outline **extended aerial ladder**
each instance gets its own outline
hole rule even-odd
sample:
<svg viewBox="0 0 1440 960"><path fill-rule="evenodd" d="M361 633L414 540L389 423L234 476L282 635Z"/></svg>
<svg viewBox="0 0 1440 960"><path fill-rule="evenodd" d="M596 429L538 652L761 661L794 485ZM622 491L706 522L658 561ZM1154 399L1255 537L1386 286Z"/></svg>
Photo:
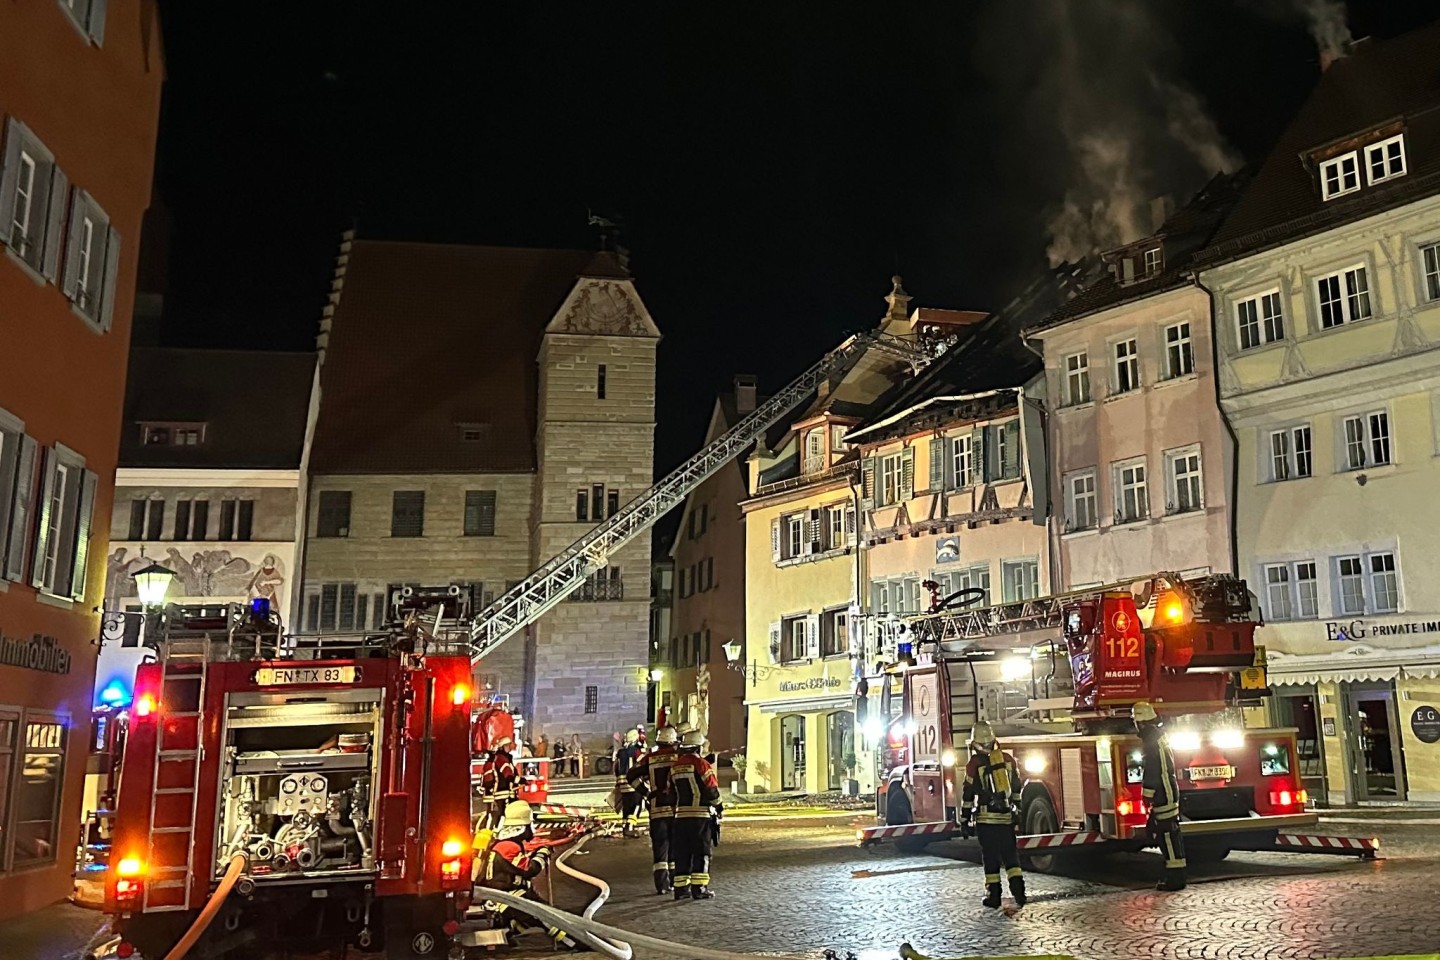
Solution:
<svg viewBox="0 0 1440 960"><path fill-rule="evenodd" d="M471 660L476 663L577 590L591 573L606 566L609 557L680 504L690 492L745 451L773 425L802 402L822 381L847 371L869 350L877 350L909 364L917 372L939 356L954 342L954 338L930 337L904 338L875 330L854 334L745 417L731 429L628 504L610 518L517 583L476 616L471 625Z"/></svg>

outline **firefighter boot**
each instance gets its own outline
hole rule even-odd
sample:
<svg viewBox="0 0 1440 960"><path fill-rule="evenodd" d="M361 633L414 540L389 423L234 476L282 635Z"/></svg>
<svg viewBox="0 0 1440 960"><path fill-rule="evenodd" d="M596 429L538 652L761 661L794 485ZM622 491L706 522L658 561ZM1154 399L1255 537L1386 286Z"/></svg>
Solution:
<svg viewBox="0 0 1440 960"><path fill-rule="evenodd" d="M982 901L982 905L989 908L995 909L1001 907L1001 884L997 882L987 884L987 895Z"/></svg>
<svg viewBox="0 0 1440 960"><path fill-rule="evenodd" d="M1008 881L1010 892L1016 907L1024 907L1027 902L1025 880L1023 875L1018 875L1009 876Z"/></svg>
<svg viewBox="0 0 1440 960"><path fill-rule="evenodd" d="M653 871L654 882L657 893L662 895L671 890L671 883L669 870L665 868L658 868Z"/></svg>
<svg viewBox="0 0 1440 960"><path fill-rule="evenodd" d="M579 947L578 942L567 933L555 926L548 926L547 932L557 946L573 950Z"/></svg>
<svg viewBox="0 0 1440 960"><path fill-rule="evenodd" d="M708 871L710 857L703 857L705 872L691 873L691 895L693 899L713 899L715 895L708 887L710 877Z"/></svg>
<svg viewBox="0 0 1440 960"><path fill-rule="evenodd" d="M714 899L715 893L708 888L708 885L692 885L690 889L692 898L697 900L706 899Z"/></svg>
<svg viewBox="0 0 1440 960"><path fill-rule="evenodd" d="M1166 869L1163 879L1156 886L1157 891L1170 892L1175 892L1187 888L1185 873L1182 869Z"/></svg>

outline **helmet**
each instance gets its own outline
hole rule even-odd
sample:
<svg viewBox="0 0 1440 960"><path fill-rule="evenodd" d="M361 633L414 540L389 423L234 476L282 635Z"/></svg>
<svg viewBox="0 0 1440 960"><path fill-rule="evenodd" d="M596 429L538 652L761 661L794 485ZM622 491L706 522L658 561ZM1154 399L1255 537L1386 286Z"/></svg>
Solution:
<svg viewBox="0 0 1440 960"><path fill-rule="evenodd" d="M678 743L679 739L679 734L675 727L668 725L664 725L658 730L656 736L657 743L672 745Z"/></svg>
<svg viewBox="0 0 1440 960"><path fill-rule="evenodd" d="M680 724L677 729L678 733L681 737L695 729L693 725L690 722L686 721Z"/></svg>
<svg viewBox="0 0 1440 960"><path fill-rule="evenodd" d="M519 800L515 800L506 805L501 823L495 834L496 839L504 839L516 836L533 827L534 819L533 811L529 803Z"/></svg>
<svg viewBox="0 0 1440 960"><path fill-rule="evenodd" d="M1153 705L1147 701L1138 701L1132 708L1132 719L1137 723L1152 723L1158 721L1158 715Z"/></svg>
<svg viewBox="0 0 1440 960"><path fill-rule="evenodd" d="M624 740L626 744L633 744L637 742L639 738L639 733L635 730L628 730L625 735Z"/></svg>
<svg viewBox="0 0 1440 960"><path fill-rule="evenodd" d="M996 738L992 725L989 722L981 720L974 725L971 735L971 742L975 745L988 746L994 743Z"/></svg>
<svg viewBox="0 0 1440 960"><path fill-rule="evenodd" d="M507 735L502 735L495 740L493 744L493 749L498 750L512 746L514 742L512 737Z"/></svg>
<svg viewBox="0 0 1440 960"><path fill-rule="evenodd" d="M697 751L703 747L705 742L705 737L699 730L690 730L683 734L681 741L681 745L684 749Z"/></svg>

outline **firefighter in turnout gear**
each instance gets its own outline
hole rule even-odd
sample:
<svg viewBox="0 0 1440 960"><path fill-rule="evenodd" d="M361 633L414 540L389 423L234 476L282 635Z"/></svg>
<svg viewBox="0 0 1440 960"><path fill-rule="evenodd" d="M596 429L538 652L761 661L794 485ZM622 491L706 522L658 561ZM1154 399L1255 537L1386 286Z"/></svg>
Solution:
<svg viewBox="0 0 1440 960"><path fill-rule="evenodd" d="M671 781L675 799L675 819L671 841L674 866L674 899L709 899L715 895L709 889L709 870L714 841L714 819L723 812L717 778L712 765L701 755L705 738L696 730L682 736L678 754L671 768Z"/></svg>
<svg viewBox="0 0 1440 960"><path fill-rule="evenodd" d="M534 879L552 863L553 848L535 840L533 810L527 802L516 800L507 805L494 833L494 840L486 854L477 886L514 893L528 899L543 902L534 889ZM497 901L487 901L485 907L515 935L531 930L543 929L559 945L573 949L579 946L573 938L557 927L544 925L517 909Z"/></svg>
<svg viewBox="0 0 1440 960"><path fill-rule="evenodd" d="M987 894L982 903L988 908L1000 908L1002 895L1001 874L1002 865L1016 907L1023 907L1027 901L1024 876L1019 861L1016 834L1020 813L1021 779L1013 756L998 747L993 729L988 722L982 721L975 725L971 738L971 755L966 765L961 804L962 836L977 835L981 847Z"/></svg>
<svg viewBox="0 0 1440 960"><path fill-rule="evenodd" d="M510 748L514 742L507 736L501 736L494 744L493 751L482 767L481 782L482 799L487 809L486 825L493 828L500 823L510 802L516 799L515 791L518 773Z"/></svg>
<svg viewBox="0 0 1440 960"><path fill-rule="evenodd" d="M1150 811L1147 825L1151 840L1159 847L1165 859L1165 876L1157 885L1158 890L1175 892L1186 887L1186 860L1180 822L1180 797L1178 779L1172 752L1163 740L1163 726L1152 704L1141 700L1132 707L1132 718L1142 742L1143 768L1142 795Z"/></svg>
<svg viewBox="0 0 1440 960"><path fill-rule="evenodd" d="M624 835L628 837L633 836L638 825L638 816L642 800L641 794L636 791L628 776L629 772L644 754L644 747L639 738L638 731L632 729L625 734L625 742L615 754L616 791L619 803L619 812L622 818Z"/></svg>
<svg viewBox="0 0 1440 960"><path fill-rule="evenodd" d="M654 883L658 895L672 890L672 834L675 821L675 797L671 779L671 769L678 755L677 748L679 737L674 727L668 725L660 727L656 734L656 749L642 757L631 767L627 777L632 787L643 794L649 810L648 826L652 845Z"/></svg>

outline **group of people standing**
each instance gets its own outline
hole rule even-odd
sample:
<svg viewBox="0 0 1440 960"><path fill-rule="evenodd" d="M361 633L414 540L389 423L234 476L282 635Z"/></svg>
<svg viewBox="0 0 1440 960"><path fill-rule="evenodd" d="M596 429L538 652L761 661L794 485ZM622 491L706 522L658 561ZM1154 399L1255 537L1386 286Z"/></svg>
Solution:
<svg viewBox="0 0 1440 960"><path fill-rule="evenodd" d="M688 729L683 732L668 724L657 731L655 748L649 751L634 730L617 756L617 788L626 835L633 835L641 803L648 805L654 883L657 894L673 893L673 900L712 898L710 866L724 811L713 761L704 755L705 738L699 730Z"/></svg>

